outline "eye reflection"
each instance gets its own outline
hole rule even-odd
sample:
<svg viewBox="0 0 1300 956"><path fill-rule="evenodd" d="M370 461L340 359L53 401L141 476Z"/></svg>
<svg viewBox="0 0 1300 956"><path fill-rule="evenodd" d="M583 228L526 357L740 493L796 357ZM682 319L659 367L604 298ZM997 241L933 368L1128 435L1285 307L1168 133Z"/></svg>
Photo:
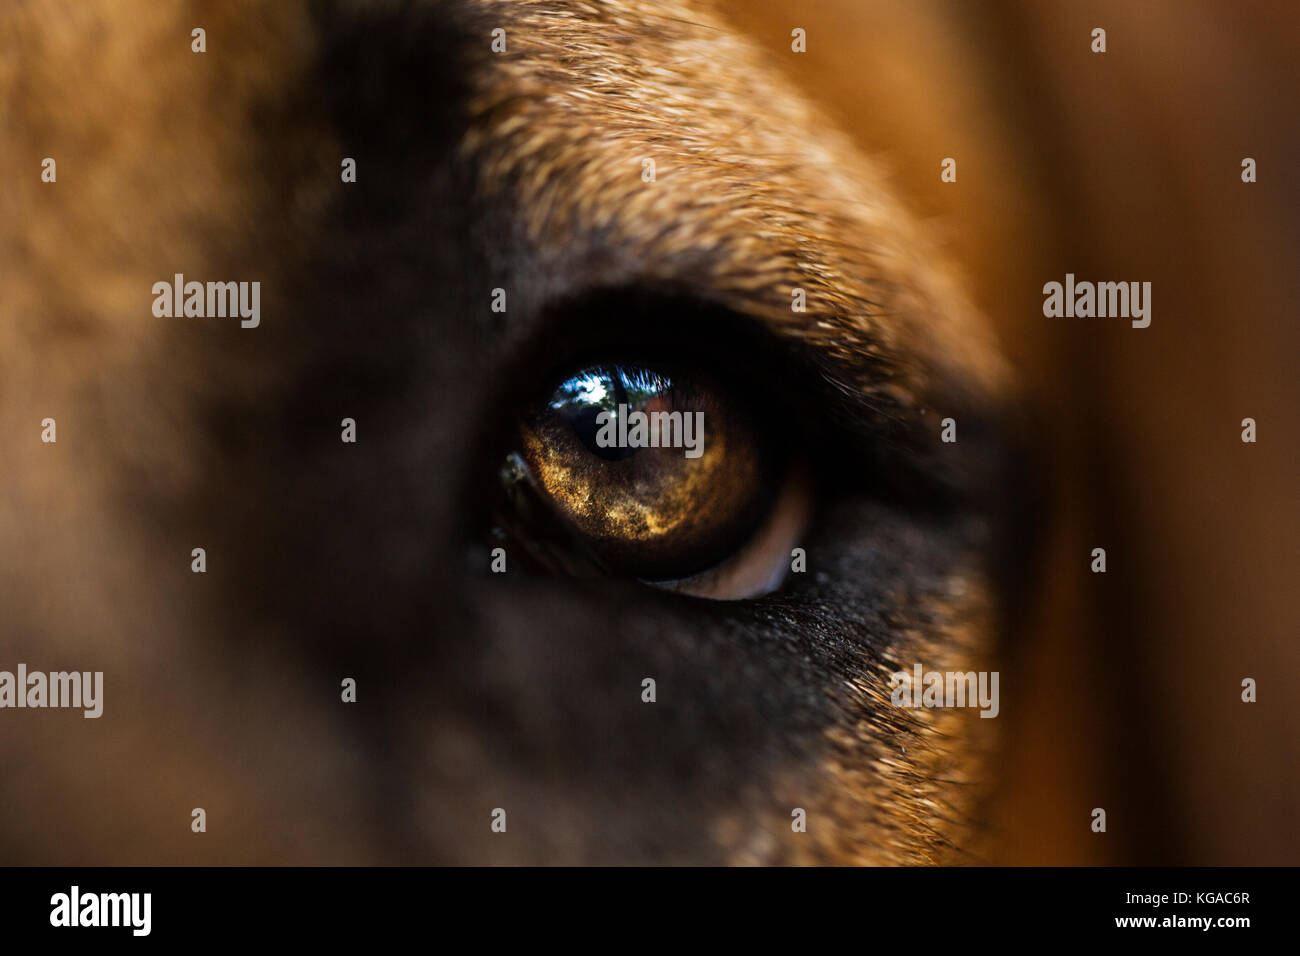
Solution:
<svg viewBox="0 0 1300 956"><path fill-rule="evenodd" d="M673 385L670 377L648 369L614 365L590 369L569 378L558 387L548 406L555 414L567 419L571 428L587 449L602 459L613 461L629 458L639 450L635 444L621 444L616 441L601 441L602 427L612 425L614 434L620 433L620 416L628 412L661 413L672 414ZM605 435L609 434L611 428L605 427Z"/></svg>
<svg viewBox="0 0 1300 956"><path fill-rule="evenodd" d="M769 509L784 468L747 407L734 400L728 391L702 377L638 365L610 363L584 368L560 382L548 399L521 415L519 457L537 494L607 571L653 581L681 580L715 566L751 537Z"/></svg>

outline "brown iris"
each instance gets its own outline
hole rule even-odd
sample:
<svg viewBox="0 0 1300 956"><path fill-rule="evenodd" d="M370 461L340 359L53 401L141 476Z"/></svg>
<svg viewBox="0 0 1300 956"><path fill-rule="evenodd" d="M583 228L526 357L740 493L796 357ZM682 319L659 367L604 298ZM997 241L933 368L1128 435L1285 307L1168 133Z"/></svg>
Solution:
<svg viewBox="0 0 1300 956"><path fill-rule="evenodd" d="M549 400L521 420L521 457L536 490L585 548L611 570L650 580L680 579L705 570L724 558L752 534L770 500L769 461L757 423L729 402L722 389L634 365L591 366L561 382Z"/></svg>

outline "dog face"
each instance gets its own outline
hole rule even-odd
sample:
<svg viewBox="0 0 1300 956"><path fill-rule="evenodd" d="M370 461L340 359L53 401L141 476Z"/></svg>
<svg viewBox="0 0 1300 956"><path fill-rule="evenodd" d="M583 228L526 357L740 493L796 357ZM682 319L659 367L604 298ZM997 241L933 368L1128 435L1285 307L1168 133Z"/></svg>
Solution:
<svg viewBox="0 0 1300 956"><path fill-rule="evenodd" d="M1013 490L1004 416L1012 385L979 319L923 230L891 196L883 176L714 15L683 3L324 4L115 12L109 20L46 3L5 13L6 95L21 99L3 148L8 167L60 156L57 184L22 178L10 195L3 305L5 421L12 459L3 599L11 620L5 663L105 672L105 715L96 722L31 711L5 721L6 765L31 761L36 773L7 775L0 791L29 827L2 833L6 860L50 862L942 862L980 859L979 820L995 738L976 710L903 709L890 703L893 672L987 670L1004 620L1005 499ZM706 446L699 462L642 452L612 463L539 424L558 385L594 370L642 369L702 404ZM192 279L260 281L261 323L151 315L149 289L179 272ZM194 807L206 809L209 840L188 829ZM57 444L37 443L42 418L58 420ZM206 28L205 54L184 45L192 27ZM206 573L191 571L194 547L206 550Z"/></svg>

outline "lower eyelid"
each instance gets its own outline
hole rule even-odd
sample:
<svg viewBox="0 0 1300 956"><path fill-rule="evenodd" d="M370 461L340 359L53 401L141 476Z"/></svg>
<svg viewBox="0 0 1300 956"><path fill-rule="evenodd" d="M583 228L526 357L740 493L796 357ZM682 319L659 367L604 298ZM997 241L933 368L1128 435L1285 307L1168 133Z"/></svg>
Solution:
<svg viewBox="0 0 1300 956"><path fill-rule="evenodd" d="M735 554L714 568L688 578L674 581L642 581L648 586L718 601L736 601L754 598L773 592L780 587L791 567L791 553L807 530L813 511L813 484L807 468L797 465L790 472L771 512L749 541Z"/></svg>

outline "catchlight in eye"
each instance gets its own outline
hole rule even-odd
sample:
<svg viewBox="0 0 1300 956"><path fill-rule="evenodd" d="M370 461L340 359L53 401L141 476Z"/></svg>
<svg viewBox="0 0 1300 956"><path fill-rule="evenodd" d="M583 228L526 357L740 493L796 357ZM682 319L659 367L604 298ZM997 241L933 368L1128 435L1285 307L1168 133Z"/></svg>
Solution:
<svg viewBox="0 0 1300 956"><path fill-rule="evenodd" d="M761 428L754 410L721 384L702 375L638 364L607 363L585 367L563 378L546 399L524 410L519 420L519 445L508 474L526 481L586 554L592 555L603 571L706 596L749 596L744 594L713 595L700 581L763 539L776 512L789 525L792 511L773 507L788 498L788 463ZM757 576L746 572L740 586L732 574L729 590L769 590L774 573L769 569Z"/></svg>

